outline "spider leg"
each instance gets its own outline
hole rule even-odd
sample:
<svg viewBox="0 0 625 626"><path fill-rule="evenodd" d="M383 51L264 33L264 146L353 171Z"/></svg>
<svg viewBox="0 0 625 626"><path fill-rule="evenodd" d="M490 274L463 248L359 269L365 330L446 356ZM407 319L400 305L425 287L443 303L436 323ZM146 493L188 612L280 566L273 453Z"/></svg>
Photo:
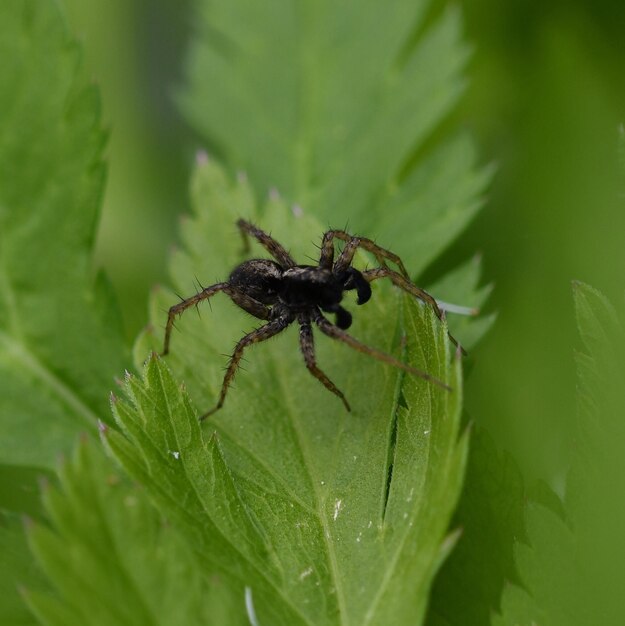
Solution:
<svg viewBox="0 0 625 626"><path fill-rule="evenodd" d="M300 330L300 347L307 367L310 373L316 378L330 391L341 399L348 412L352 410L344 395L319 367L316 363L314 348L314 340L310 318L307 316L299 316Z"/></svg>
<svg viewBox="0 0 625 626"><path fill-rule="evenodd" d="M223 406L228 389L234 377L246 347L264 341L274 336L282 331L293 321L293 317L282 316L260 327L245 335L236 345L228 365L223 381L218 401L216 406L201 416L199 420L204 420Z"/></svg>
<svg viewBox="0 0 625 626"><path fill-rule="evenodd" d="M413 367L409 366L390 355L362 343L330 322L319 313L314 319L315 322L323 333L330 337L341 341L354 349L407 372L434 384L448 391L453 390L448 385L438 379L423 371Z"/></svg>
<svg viewBox="0 0 625 626"><path fill-rule="evenodd" d="M168 355L169 350L170 336L176 316L180 315L186 310L191 307L221 291L226 291L229 287L228 282L223 282L207 287L193 296L183 300L169 309L166 327L164 345L162 356Z"/></svg>
<svg viewBox="0 0 625 626"><path fill-rule="evenodd" d="M226 292L235 304L253 316L259 319L266 320L270 320L271 308L244 293L238 289L230 287Z"/></svg>
<svg viewBox="0 0 625 626"><path fill-rule="evenodd" d="M409 276L400 257L396 254L386 249L379 246L371 239L351 235L345 231L341 230L330 230L325 233L322 242L321 251L320 266L328 269L332 268L334 251L333 240L335 237L347 243L333 268L338 272L346 270L351 264L354 254L359 247L373 254L378 262L385 267L387 260L397 265L402 275L408 278Z"/></svg>
<svg viewBox="0 0 625 626"><path fill-rule="evenodd" d="M435 298L424 290L415 285L407 278L387 267L381 267L368 270L362 272L363 277L369 282L381 278L388 277L395 285L431 306L438 318L442 321L445 317ZM455 338L448 332L449 340L466 355L466 351L460 346Z"/></svg>
<svg viewBox="0 0 625 626"><path fill-rule="evenodd" d="M181 315L184 311L193 306L221 291L225 292L233 301L236 304L250 314L260 319L268 320L270 315L270 309L266 306L237 289L231 286L227 282L223 282L207 287L193 296L183 300L169 309L165 335L164 346L162 356L168 355L169 350L169 346L172 330L176 316Z"/></svg>
<svg viewBox="0 0 625 626"><path fill-rule="evenodd" d="M336 231L330 230L325 233L322 240L320 258L319 263L319 267L331 270L334 262L334 241L333 241Z"/></svg>
<svg viewBox="0 0 625 626"><path fill-rule="evenodd" d="M323 312L335 313L335 325L344 330L348 329L352 323L352 317L351 313L338 304L326 307L322 307Z"/></svg>
<svg viewBox="0 0 625 626"><path fill-rule="evenodd" d="M254 237L274 258L284 268L294 267L296 263L284 247L269 235L246 220L238 219L236 223L242 235L245 253L250 250L248 236Z"/></svg>

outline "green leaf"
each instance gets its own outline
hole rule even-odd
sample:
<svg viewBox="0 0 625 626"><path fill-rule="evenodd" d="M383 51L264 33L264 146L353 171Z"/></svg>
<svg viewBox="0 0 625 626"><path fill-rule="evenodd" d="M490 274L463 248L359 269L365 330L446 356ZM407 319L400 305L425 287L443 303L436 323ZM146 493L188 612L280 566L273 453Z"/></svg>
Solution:
<svg viewBox="0 0 625 626"><path fill-rule="evenodd" d="M35 518L43 516L39 494L39 483L43 480L54 480L54 474L48 470L40 468L0 464L0 510L8 511L25 514Z"/></svg>
<svg viewBox="0 0 625 626"><path fill-rule="evenodd" d="M620 585L625 575L622 556L625 552L622 529L625 524L625 509L619 496L625 488L625 470L621 446L625 436L625 392L622 382L625 371L625 337L621 316L602 294L588 285L574 282L574 296L578 326L584 351L577 355L578 375L578 421L575 445L567 480L566 497L562 503L552 494L543 493L527 506L526 517L529 545L518 544L516 558L525 592L511 586L504 595L501 615L492 620L495 626L530 626L534 623L557 626L597 623L613 626L624 623L625 607Z"/></svg>
<svg viewBox="0 0 625 626"><path fill-rule="evenodd" d="M625 126L621 125L619 128L618 135L618 158L620 169L620 181L621 195L625 190Z"/></svg>
<svg viewBox="0 0 625 626"><path fill-rule="evenodd" d="M77 448L72 459L60 467L60 489L47 487L44 493L45 508L51 520L51 528L38 524L29 524L28 539L39 564L54 586L54 591L25 590L24 594L28 604L41 623L63 626L138 624L192 624L222 623L245 624L243 597L232 598L225 581L202 568L186 540L176 528L162 519L148 501L144 492L128 482L94 444L85 438Z"/></svg>
<svg viewBox="0 0 625 626"><path fill-rule="evenodd" d="M275 339L251 350L223 409L202 429L196 417L214 403L223 375L224 356L251 321L230 303L217 298L201 318L190 313L181 318L166 362L186 388L182 391L161 358L149 358L142 380L126 378L127 401L115 400L114 410L124 436L108 430L107 443L132 476L148 488L163 514L175 520L206 562L237 578L239 593L252 588L259 624L415 624L422 620L433 576L456 540L445 533L461 486L467 440L459 435L461 400L460 363L451 356L445 328L430 310L386 285L374 283L371 302L359 309L350 332L365 343L394 354L451 385L451 393L321 337L317 341L318 362L352 402L351 414L306 371L297 343L297 329L290 328ZM201 158L193 185L196 215L182 224L185 250L176 252L171 263L175 289L184 295L196 290L194 276L222 279L239 259L241 240L234 224L236 216L257 217L252 194L245 178L233 185L217 165ZM323 230L312 216L292 212L276 194L266 204L263 215L275 227L273 234L291 248L297 259L316 252L310 236ZM160 289L152 304L152 326L162 325L173 294ZM163 333L151 331L141 338L134 350L138 358L161 346Z"/></svg>
<svg viewBox="0 0 625 626"><path fill-rule="evenodd" d="M526 507L525 515L528 537L531 545L520 543L516 544L515 557L520 571L523 590L514 585L507 586L502 598L502 615L493 616L492 626L571 625L592 623L591 613L579 598L587 595L583 579L580 574L575 537L561 518L549 508L530 501Z"/></svg>
<svg viewBox="0 0 625 626"><path fill-rule="evenodd" d="M34 563L25 538L21 521L13 515L0 514L0 623L4 626L30 626L37 623L34 617L24 604L22 597L23 591L26 587L40 591L48 590L48 583Z"/></svg>
<svg viewBox="0 0 625 626"><path fill-rule="evenodd" d="M53 467L59 451L68 449L77 431L95 428L98 417L107 419L106 396L116 373L123 369L125 354L117 309L102 275L94 280L91 257L104 175L101 154L105 136L100 127L98 96L80 66L80 51L68 34L55 2L18 0L0 5L0 117L3 127L0 136L0 459L7 464Z"/></svg>
<svg viewBox="0 0 625 626"><path fill-rule="evenodd" d="M464 306L473 308L479 311L485 304L492 290L492 285L480 286L481 260L479 256L475 256L428 287L428 291L443 301L460 303ZM449 329L453 336L460 339L464 348L470 352L490 329L497 317L496 313L478 316L456 315L449 313L448 318Z"/></svg>
<svg viewBox="0 0 625 626"><path fill-rule="evenodd" d="M499 452L486 432L476 428L472 435L465 483L458 507L453 519L453 525L462 529L462 534L454 551L443 565L434 585L427 624L431 626L482 626L489 623L490 615L500 608L500 600L504 587L511 582L519 583L513 551L515 541L522 541L526 538L524 514L525 489L517 466L509 454Z"/></svg>
<svg viewBox="0 0 625 626"><path fill-rule="evenodd" d="M255 189L262 193L276 187L286 198L314 214L324 224L339 228L348 222L351 230L372 237L401 255L415 277L464 229L481 204L480 199L493 168L477 169L475 151L470 140L462 134L432 149L427 140L460 96L464 83L461 73L469 53L461 41L459 12L451 9L426 21L430 5L427 0L346 2L271 0L260 5L244 0L197 0L196 36L191 45L187 67L188 83L180 98L184 112L203 138L221 154L231 169L248 172Z"/></svg>

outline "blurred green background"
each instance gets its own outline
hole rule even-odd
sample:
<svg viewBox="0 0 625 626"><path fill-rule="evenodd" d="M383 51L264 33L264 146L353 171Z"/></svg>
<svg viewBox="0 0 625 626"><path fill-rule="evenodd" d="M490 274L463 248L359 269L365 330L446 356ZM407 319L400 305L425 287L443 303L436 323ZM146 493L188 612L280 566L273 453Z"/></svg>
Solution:
<svg viewBox="0 0 625 626"><path fill-rule="evenodd" d="M446 126L468 128L475 137L484 163L494 162L498 169L483 211L449 253L427 272L426 282L479 251L483 258L484 281L496 285L488 308L498 312L498 320L489 335L471 356L471 373L466 387L467 407L472 418L490 431L498 445L511 451L528 477L544 477L559 487L572 444L576 385L573 355L578 343L569 281L580 278L602 290L615 302L623 298L625 206L617 159L617 132L625 117L625 3L614 1L564 0L548 2L469 0L460 2L464 14L466 37L474 47L466 95ZM177 111L174 98L183 76L185 46L192 29L190 0L65 0L71 29L83 42L87 69L101 88L104 120L111 132L108 148L109 175L97 251L97 263L105 267L118 290L130 342L147 318L146 296L153 285L164 281L167 252L176 241L177 218L188 209L188 179L196 149L201 147Z"/></svg>

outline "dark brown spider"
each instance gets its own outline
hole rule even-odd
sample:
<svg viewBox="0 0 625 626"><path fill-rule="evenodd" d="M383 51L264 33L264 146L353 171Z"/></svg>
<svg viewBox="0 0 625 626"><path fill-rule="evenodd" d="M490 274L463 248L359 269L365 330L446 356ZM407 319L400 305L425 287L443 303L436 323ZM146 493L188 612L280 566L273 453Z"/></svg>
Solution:
<svg viewBox="0 0 625 626"><path fill-rule="evenodd" d="M403 363L392 356L360 342L344 331L351 326L352 315L340 305L345 291L356 290L359 305L366 303L371 297L370 282L387 276L397 286L430 305L440 320L444 316L434 298L411 282L400 258L395 254L377 245L370 239L350 235L343 230L331 230L324 233L318 266L298 265L280 243L249 222L239 218L237 223L243 238L245 249L249 250L249 235L255 238L276 260L256 259L245 261L233 270L228 281L215 284L169 308L164 343L163 356L169 352L170 337L175 318L189 308L221 291L225 292L236 305L255 317L268 322L239 340L230 359L216 406L200 417L204 419L222 407L228 390L246 347L268 339L281 332L296 320L300 326L300 346L308 370L330 391L340 398L348 412L350 407L344 395L316 364L312 328L313 322L327 336L341 341L355 349L426 380L448 391L450 387L433 376ZM355 252L359 247L373 254L382 267L360 271L351 266ZM334 258L334 238L347 242L335 262ZM395 263L401 272L396 272L386 266L387 260ZM331 323L322 312L335 314L336 324ZM457 346L457 342L450 336L451 341Z"/></svg>

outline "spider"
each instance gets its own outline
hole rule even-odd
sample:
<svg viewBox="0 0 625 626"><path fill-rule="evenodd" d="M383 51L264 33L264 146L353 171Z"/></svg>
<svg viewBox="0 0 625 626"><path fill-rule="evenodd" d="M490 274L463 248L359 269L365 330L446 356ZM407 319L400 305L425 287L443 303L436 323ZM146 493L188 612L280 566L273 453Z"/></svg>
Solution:
<svg viewBox="0 0 625 626"><path fill-rule="evenodd" d="M345 291L356 290L358 305L363 305L370 299L372 292L370 282L382 278L389 278L395 285L431 306L438 318L443 320L443 313L432 296L412 283L399 256L379 246L370 239L351 235L342 230L329 230L323 236L319 264L315 266L297 264L283 246L269 235L244 219L235 222L242 235L245 251L249 251L249 237L256 239L274 259L254 259L243 262L234 269L227 280L204 288L198 293L169 308L162 356L168 355L171 332L176 318L189 308L223 291L236 305L253 316L267 322L239 339L227 367L217 404L201 416L201 421L223 407L228 390L246 348L275 336L297 320L299 327L300 348L308 371L342 401L347 412L352 410L344 394L317 365L314 348L313 323L323 334L342 342L354 349L407 372L449 391L450 387L430 374L410 366L383 352L364 344L345 332L352 324L352 315L340 304ZM360 271L351 266L357 248L368 250L376 259L381 267ZM335 261L334 239L344 240L345 245ZM399 267L399 273L387 267L387 260ZM335 315L335 323L330 322L323 313ZM449 334L451 341L459 348L457 341Z"/></svg>

